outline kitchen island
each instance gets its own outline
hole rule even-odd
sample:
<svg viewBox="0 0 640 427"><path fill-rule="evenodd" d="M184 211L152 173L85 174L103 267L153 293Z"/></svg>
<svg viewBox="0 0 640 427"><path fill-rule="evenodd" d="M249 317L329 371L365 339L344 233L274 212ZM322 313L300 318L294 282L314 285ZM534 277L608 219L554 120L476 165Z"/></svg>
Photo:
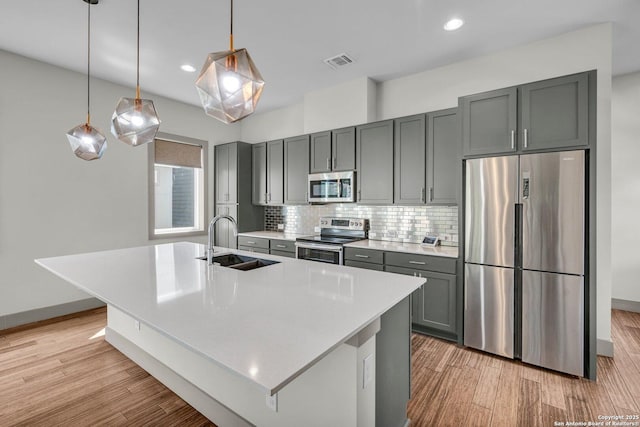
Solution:
<svg viewBox="0 0 640 427"><path fill-rule="evenodd" d="M204 253L205 245L183 242L41 259L37 263L72 284L105 302L108 306L107 340L218 425L261 426L333 425L348 426L401 426L406 423L406 403L409 397L410 294L424 283L424 279L260 254L264 258L278 263L248 271L241 271L200 260ZM216 248L220 252L251 256L257 254Z"/></svg>

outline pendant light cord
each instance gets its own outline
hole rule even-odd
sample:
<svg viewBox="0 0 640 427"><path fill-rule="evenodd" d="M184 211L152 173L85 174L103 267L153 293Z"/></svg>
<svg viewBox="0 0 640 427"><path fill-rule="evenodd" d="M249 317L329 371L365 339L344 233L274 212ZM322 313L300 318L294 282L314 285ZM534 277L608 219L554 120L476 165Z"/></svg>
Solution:
<svg viewBox="0 0 640 427"><path fill-rule="evenodd" d="M91 7L91 3L87 0L88 8L87 31L87 125L90 125L90 57L91 59L90 52L90 28L91 12L90 14Z"/></svg>
<svg viewBox="0 0 640 427"><path fill-rule="evenodd" d="M233 42L233 0L230 0L230 45L230 49L229 50L233 52L234 51Z"/></svg>
<svg viewBox="0 0 640 427"><path fill-rule="evenodd" d="M140 57L140 0L138 0L137 3L137 54L136 71L137 69L136 76L136 99L140 99L140 94L139 73L140 63L139 59Z"/></svg>

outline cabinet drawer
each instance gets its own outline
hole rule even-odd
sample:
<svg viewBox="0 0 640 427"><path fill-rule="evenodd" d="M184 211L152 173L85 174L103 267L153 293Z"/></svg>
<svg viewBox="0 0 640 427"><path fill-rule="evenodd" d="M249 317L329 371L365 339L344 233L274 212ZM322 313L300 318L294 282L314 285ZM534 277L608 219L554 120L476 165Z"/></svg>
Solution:
<svg viewBox="0 0 640 427"><path fill-rule="evenodd" d="M394 252L385 252L385 265L394 266L412 269L425 270L447 273L454 274L456 273L456 259L443 257Z"/></svg>
<svg viewBox="0 0 640 427"><path fill-rule="evenodd" d="M271 249L270 254L279 256L291 258L295 258L295 253Z"/></svg>
<svg viewBox="0 0 640 427"><path fill-rule="evenodd" d="M345 265L348 266L366 269L378 271L384 271L384 268L382 264L376 264L368 262L355 261L351 260L345 260Z"/></svg>
<svg viewBox="0 0 640 427"><path fill-rule="evenodd" d="M294 253L295 251L295 242L293 241L272 239L271 241L270 239L270 249L273 250L285 252L290 252Z"/></svg>
<svg viewBox="0 0 640 427"><path fill-rule="evenodd" d="M252 247L263 248L269 250L269 239L251 237L243 236L238 236L238 246Z"/></svg>
<svg viewBox="0 0 640 427"><path fill-rule="evenodd" d="M344 259L349 260L371 263L383 264L383 260L384 252L376 250L344 247Z"/></svg>
<svg viewBox="0 0 640 427"><path fill-rule="evenodd" d="M251 252L266 254L269 254L269 250L264 248L257 247L239 246L238 245L238 249L241 250Z"/></svg>

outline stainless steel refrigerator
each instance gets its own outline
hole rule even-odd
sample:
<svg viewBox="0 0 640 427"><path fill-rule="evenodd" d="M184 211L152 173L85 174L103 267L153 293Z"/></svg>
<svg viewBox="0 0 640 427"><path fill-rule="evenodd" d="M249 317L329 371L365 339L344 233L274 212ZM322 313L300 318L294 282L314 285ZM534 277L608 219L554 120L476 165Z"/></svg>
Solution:
<svg viewBox="0 0 640 427"><path fill-rule="evenodd" d="M580 376L584 375L584 342L585 202L585 151L569 151L466 160L465 173L465 280L464 345L511 358L519 358L528 363Z"/></svg>

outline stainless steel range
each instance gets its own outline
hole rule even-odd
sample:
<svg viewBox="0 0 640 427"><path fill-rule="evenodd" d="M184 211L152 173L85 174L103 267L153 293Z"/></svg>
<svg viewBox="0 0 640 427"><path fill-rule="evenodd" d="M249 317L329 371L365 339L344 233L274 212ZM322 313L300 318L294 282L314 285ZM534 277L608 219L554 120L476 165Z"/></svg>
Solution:
<svg viewBox="0 0 640 427"><path fill-rule="evenodd" d="M320 219L320 235L300 237L296 239L296 258L316 261L333 264L343 264L343 245L352 242L368 238L369 226L369 220L360 218L333 218L325 217Z"/></svg>

